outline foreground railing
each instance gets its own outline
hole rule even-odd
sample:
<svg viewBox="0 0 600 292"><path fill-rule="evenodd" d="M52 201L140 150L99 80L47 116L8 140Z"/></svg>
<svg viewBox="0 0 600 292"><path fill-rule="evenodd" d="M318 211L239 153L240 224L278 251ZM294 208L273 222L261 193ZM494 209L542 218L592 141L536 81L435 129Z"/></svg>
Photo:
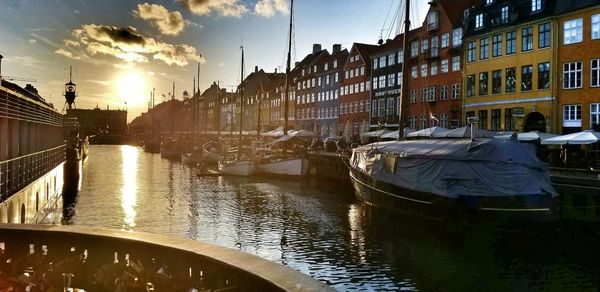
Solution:
<svg viewBox="0 0 600 292"><path fill-rule="evenodd" d="M95 228L68 226L40 225L22 225L0 224L0 291L51 291L73 289L83 289L87 291L291 291L295 290L308 291L332 290L323 284L303 274L286 267L258 257L227 248L175 237L133 232L115 231Z"/></svg>

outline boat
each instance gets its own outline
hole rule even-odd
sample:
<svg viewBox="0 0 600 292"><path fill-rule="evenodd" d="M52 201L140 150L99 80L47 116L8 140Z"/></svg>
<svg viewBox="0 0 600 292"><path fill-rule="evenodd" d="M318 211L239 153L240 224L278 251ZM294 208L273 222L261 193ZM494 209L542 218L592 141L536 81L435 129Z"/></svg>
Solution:
<svg viewBox="0 0 600 292"><path fill-rule="evenodd" d="M183 164L190 165L198 165L203 162L202 161L202 153L199 148L198 146L193 146L191 151L187 151L187 152L181 154L181 160Z"/></svg>
<svg viewBox="0 0 600 292"><path fill-rule="evenodd" d="M211 141L202 146L202 159L203 163L208 164L217 164L220 158L222 145L219 142Z"/></svg>
<svg viewBox="0 0 600 292"><path fill-rule="evenodd" d="M307 174L309 166L309 162L307 158L298 156L282 150L281 152L274 154L273 153L267 157L261 158L259 162L259 171L266 174L292 176L303 176ZM291 41L292 37L288 37L288 49L286 71L286 82L284 103L285 105L283 135L284 137L288 136L288 110L289 92L291 57ZM290 12L289 35L292 36L293 20L293 1L291 1Z"/></svg>
<svg viewBox="0 0 600 292"><path fill-rule="evenodd" d="M435 213L454 212L465 214L478 213L489 213L525 216L541 221L556 220L556 206L558 194L551 184L548 165L537 158L531 145L520 143L515 139L489 139L478 141L472 141L468 139L428 139L385 142L380 142L376 145L365 145L354 149L350 161L350 176L358 198L369 204L402 210L415 209L430 211Z"/></svg>
<svg viewBox="0 0 600 292"><path fill-rule="evenodd" d="M160 154L162 158L172 159L177 160L181 159L180 152L178 146L177 141L173 139L166 139L161 143L160 148Z"/></svg>
<svg viewBox="0 0 600 292"><path fill-rule="evenodd" d="M239 130L237 151L233 152L227 152L222 154L218 163L218 171L224 175L249 176L254 175L257 169L256 162L243 153L242 140L243 118L240 118L240 126ZM243 47L241 47L242 55L241 75L240 94L240 113L243 113L244 97L244 52Z"/></svg>

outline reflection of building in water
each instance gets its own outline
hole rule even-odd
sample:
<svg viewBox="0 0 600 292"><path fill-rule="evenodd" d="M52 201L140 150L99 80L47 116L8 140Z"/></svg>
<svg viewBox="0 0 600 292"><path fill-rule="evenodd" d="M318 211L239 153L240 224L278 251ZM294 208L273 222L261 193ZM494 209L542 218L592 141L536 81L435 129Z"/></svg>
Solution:
<svg viewBox="0 0 600 292"><path fill-rule="evenodd" d="M82 134L91 136L91 142L94 144L119 144L123 143L127 135L127 110L111 110L107 107L106 111L97 107L94 109L69 109L67 115L77 117Z"/></svg>

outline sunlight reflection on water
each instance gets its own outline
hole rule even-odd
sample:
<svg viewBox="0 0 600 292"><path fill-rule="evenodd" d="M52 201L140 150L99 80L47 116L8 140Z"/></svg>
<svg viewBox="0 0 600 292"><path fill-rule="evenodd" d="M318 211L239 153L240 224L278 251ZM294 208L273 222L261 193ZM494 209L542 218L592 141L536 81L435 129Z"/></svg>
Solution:
<svg viewBox="0 0 600 292"><path fill-rule="evenodd" d="M122 162L122 166L123 186L121 190L121 204L124 214L123 220L125 224L122 229L127 229L135 226L136 210L136 205L137 197L136 193L137 187L137 175L139 148L126 145L120 146L123 164Z"/></svg>

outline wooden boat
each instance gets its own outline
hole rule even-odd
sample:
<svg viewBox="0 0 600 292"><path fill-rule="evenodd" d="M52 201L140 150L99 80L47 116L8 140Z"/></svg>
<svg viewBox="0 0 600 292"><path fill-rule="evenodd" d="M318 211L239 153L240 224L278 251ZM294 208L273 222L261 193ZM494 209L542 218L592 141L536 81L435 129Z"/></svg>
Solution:
<svg viewBox="0 0 600 292"><path fill-rule="evenodd" d="M250 176L255 174L257 170L257 166L254 160L246 159L238 159L238 153L229 153L222 155L221 159L218 164L218 171L223 174L227 175L244 176Z"/></svg>

